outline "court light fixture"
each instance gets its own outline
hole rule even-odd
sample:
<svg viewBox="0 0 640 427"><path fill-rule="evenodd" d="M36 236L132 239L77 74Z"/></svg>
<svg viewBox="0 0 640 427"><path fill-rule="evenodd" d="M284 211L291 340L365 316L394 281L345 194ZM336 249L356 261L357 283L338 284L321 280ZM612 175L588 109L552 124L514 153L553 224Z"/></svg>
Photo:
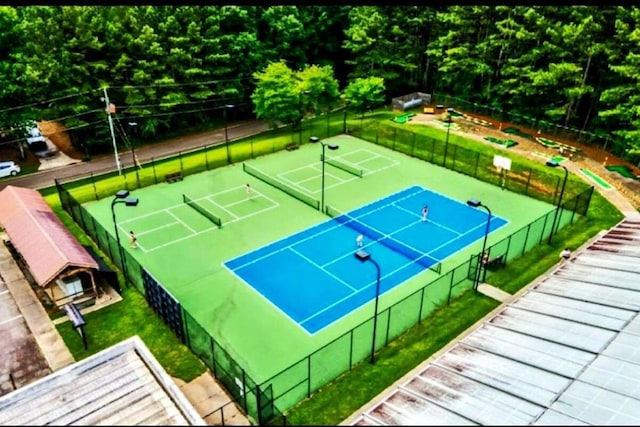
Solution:
<svg viewBox="0 0 640 427"><path fill-rule="evenodd" d="M551 230L548 239L548 244L551 244L553 235L554 234L561 207L563 197L568 176L568 169L564 166L557 162L549 160L546 162L546 166L555 168L556 167L562 167L564 170L564 178L561 190L553 220Z"/></svg>
<svg viewBox="0 0 640 427"><path fill-rule="evenodd" d="M228 128L227 114L227 110L230 109L235 108L235 105L231 104L225 104L224 107L224 119L225 137L225 141L227 160L228 164L232 163L231 162L231 159L229 147Z"/></svg>
<svg viewBox="0 0 640 427"><path fill-rule="evenodd" d="M491 217L492 216L491 211L488 206L484 205L480 200L474 199L469 199L466 204L475 208L485 208L488 214L483 243L482 250L478 257L476 272L474 276L474 280L473 287L474 291L477 291L482 271L485 267L483 263L482 264L482 259L486 251L486 247L487 239L489 232Z"/></svg>
<svg viewBox="0 0 640 427"><path fill-rule="evenodd" d="M377 328L378 304L379 300L380 284L380 279L381 273L379 264L373 259L369 253L363 250L359 250L355 252L355 256L359 261L364 262L369 261L375 265L377 273L377 277L376 281L374 313L372 343L370 358L370 363L373 364L375 363L375 347Z"/></svg>
<svg viewBox="0 0 640 427"><path fill-rule="evenodd" d="M124 256L120 240L119 235L116 218L115 207L116 204L123 204L126 206L137 206L140 200L136 197L130 197L130 192L127 190L120 190L115 194L111 204L112 218L115 230L116 238L118 249L119 254L122 262L123 274L125 278L125 285L127 274L126 261Z"/></svg>
<svg viewBox="0 0 640 427"><path fill-rule="evenodd" d="M311 136L308 140L312 143L317 143L319 142L322 146L322 171L321 175L322 179L321 190L321 203L319 207L322 213L325 210L324 205L325 180L325 147L327 147L331 150L335 150L339 149L339 145L332 143L326 144L320 140L317 136Z"/></svg>

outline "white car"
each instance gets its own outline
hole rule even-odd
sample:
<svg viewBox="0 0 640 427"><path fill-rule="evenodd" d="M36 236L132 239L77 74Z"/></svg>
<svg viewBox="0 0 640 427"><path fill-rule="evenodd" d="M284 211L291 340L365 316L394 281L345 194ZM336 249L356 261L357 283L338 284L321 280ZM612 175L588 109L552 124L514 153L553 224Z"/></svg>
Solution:
<svg viewBox="0 0 640 427"><path fill-rule="evenodd" d="M3 161L1 162L0 163L0 178L10 176L14 176L21 172L21 169L19 165L12 161Z"/></svg>

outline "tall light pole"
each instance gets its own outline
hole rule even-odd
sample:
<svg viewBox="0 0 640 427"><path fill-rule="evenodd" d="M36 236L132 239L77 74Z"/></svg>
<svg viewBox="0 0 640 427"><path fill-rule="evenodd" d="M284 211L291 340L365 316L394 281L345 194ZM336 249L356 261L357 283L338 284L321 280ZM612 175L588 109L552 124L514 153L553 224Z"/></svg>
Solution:
<svg viewBox="0 0 640 427"><path fill-rule="evenodd" d="M225 104L224 107L224 114L225 136L225 140L227 159L228 164L232 163L231 162L231 159L229 145L228 130L227 113L227 109L230 109L235 107L235 105L231 104Z"/></svg>
<svg viewBox="0 0 640 427"><path fill-rule="evenodd" d="M119 175L121 173L121 166L119 156L117 149L116 141L115 136L113 125L112 113L115 113L116 109L115 105L110 103L108 96L107 89L105 86L103 89L104 93L104 97L101 99L105 101L106 108L105 110L108 116L108 120L111 134L115 160Z"/></svg>
<svg viewBox="0 0 640 427"><path fill-rule="evenodd" d="M375 353L375 346L377 327L378 303L379 299L380 287L380 278L381 274L379 265L367 252L362 250L358 250L355 254L355 257L362 262L371 261L375 266L377 271L376 286L373 329L372 342L370 361L371 365L375 363L374 355Z"/></svg>
<svg viewBox="0 0 640 427"><path fill-rule="evenodd" d="M452 122L452 114L451 114L454 110L454 109L450 107L448 108L447 109L447 116L448 114L447 123L448 123L446 136L445 147L443 164L446 165L446 162L448 147L449 138L450 130Z"/></svg>
<svg viewBox="0 0 640 427"><path fill-rule="evenodd" d="M130 138L127 137L129 144L131 150L134 167L134 171L135 170L138 187L140 187L140 182L138 170L141 167L138 162L133 143ZM137 127L137 122L128 122L128 125L129 129L133 129L136 125Z"/></svg>
<svg viewBox="0 0 640 427"><path fill-rule="evenodd" d="M139 202L138 198L134 197L129 197L129 190L120 190L115 194L114 198L111 203L111 208L116 237L119 254L122 261L123 270L123 274L126 280L127 270L126 263L122 248L120 241L117 223L116 221L115 208L114 210L116 204L123 203L127 206L137 206Z"/></svg>
<svg viewBox="0 0 640 427"><path fill-rule="evenodd" d="M322 175L321 194L321 203L319 207L322 213L324 211L324 206L325 172L325 147L327 147L331 150L336 150L340 147L338 145L333 143L327 144L323 143L319 138L315 136L311 136L309 139L310 142L315 143L319 142L322 146L322 159L321 157L322 165L322 170L321 177Z"/></svg>
<svg viewBox="0 0 640 427"><path fill-rule="evenodd" d="M482 249L481 253L478 259L478 264L475 275L473 289L477 291L478 286L481 275L482 269L486 267L483 263L484 255L486 251L486 247L487 239L489 233L491 217L492 216L491 211L488 206L485 205L480 201L476 199L471 199L467 201L468 205L476 208L480 207L485 208L488 214L486 226Z"/></svg>
<svg viewBox="0 0 640 427"><path fill-rule="evenodd" d="M299 93L299 110L300 114L299 131L299 145L302 145L302 122L304 114L303 109L302 103L303 95L307 95L311 94L311 90L305 90Z"/></svg>
<svg viewBox="0 0 640 427"><path fill-rule="evenodd" d="M562 167L565 173L563 182L559 198L554 217L552 224L551 231L548 238L548 244L551 244L553 235L556 227L556 224L559 214L567 180L568 176L568 169L564 166L556 162L551 161L547 161L545 166L552 167Z"/></svg>

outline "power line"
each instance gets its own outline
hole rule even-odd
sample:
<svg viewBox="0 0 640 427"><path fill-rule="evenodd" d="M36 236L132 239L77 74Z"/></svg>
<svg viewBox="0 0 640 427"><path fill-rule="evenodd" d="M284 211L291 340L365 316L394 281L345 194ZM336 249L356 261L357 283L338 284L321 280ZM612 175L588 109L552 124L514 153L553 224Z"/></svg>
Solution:
<svg viewBox="0 0 640 427"><path fill-rule="evenodd" d="M100 90L101 89L94 89L87 91L70 95L64 96L43 101L39 101L37 102L16 107L12 107L0 110L0 114L6 112L25 108L40 105L49 103L76 96L81 96L93 92Z"/></svg>
<svg viewBox="0 0 640 427"><path fill-rule="evenodd" d="M222 102L230 100L237 99L237 97L230 97L226 98L220 98L208 100L191 101L179 103L174 103L170 104L166 103L156 104L127 105L120 106L120 105L117 106L118 110L124 110L134 108L164 107L170 107L182 105L191 105L208 103L213 102Z"/></svg>
<svg viewBox="0 0 640 427"><path fill-rule="evenodd" d="M241 81L252 80L252 79L248 77L243 78L227 79L206 81L202 82L182 83L159 84L147 85L137 85L115 86L111 86L107 89L121 89L142 88L165 87L195 86L210 84L219 83L232 82L236 81L237 82Z"/></svg>

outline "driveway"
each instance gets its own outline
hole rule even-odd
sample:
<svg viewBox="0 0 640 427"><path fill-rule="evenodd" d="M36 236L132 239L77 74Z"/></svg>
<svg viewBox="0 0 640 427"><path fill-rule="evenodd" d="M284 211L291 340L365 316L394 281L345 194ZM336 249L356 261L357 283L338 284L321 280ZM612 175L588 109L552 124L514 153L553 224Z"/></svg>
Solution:
<svg viewBox="0 0 640 427"><path fill-rule="evenodd" d="M0 190L9 185L38 189L53 186L55 177L60 179L78 175L83 175L98 171L115 170L116 168L113 153L92 157L91 161L77 163L46 169L30 174L0 181ZM138 161L144 162L153 158L160 158L206 145L223 144L225 140L224 128L213 130L175 138L143 146L135 150ZM258 134L268 130L268 126L260 120L249 120L228 126L227 130L229 139L234 140ZM126 167L134 164L129 153L121 156L122 165Z"/></svg>

